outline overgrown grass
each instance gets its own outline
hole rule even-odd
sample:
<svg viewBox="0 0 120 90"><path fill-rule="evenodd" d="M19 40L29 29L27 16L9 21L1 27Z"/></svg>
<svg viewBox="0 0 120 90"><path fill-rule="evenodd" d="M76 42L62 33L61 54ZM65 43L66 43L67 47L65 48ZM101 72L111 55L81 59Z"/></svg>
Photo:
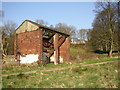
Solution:
<svg viewBox="0 0 120 90"><path fill-rule="evenodd" d="M36 64L32 65L19 65L21 66L15 65L17 66L12 65L6 68L3 68L2 70L2 74L6 74L15 73L21 72L34 71L38 71L50 69L59 68L64 67L71 66L71 64L64 64L66 63L62 64L55 65L52 63L50 63L44 66L41 66L41 67Z"/></svg>
<svg viewBox="0 0 120 90"><path fill-rule="evenodd" d="M86 60L81 61L81 63L88 64L97 63L110 61L120 60L120 58L101 58L103 59L98 59Z"/></svg>
<svg viewBox="0 0 120 90"><path fill-rule="evenodd" d="M108 57L107 54L99 54L95 53L92 51L88 50L86 46L84 45L71 45L70 52L71 58L71 62L78 63L84 60L90 60L95 59L99 59Z"/></svg>
<svg viewBox="0 0 120 90"><path fill-rule="evenodd" d="M15 73L21 72L34 71L48 70L49 69L60 68L73 66L77 66L81 63L86 64L98 63L102 62L111 61L120 60L120 58L103 58L101 59L95 59L87 60L83 60L79 63L73 64L66 64L66 63L55 65L52 63L50 63L45 66L43 66L41 67L36 64L30 65L19 65L21 66L15 65L17 66L11 65L10 67L4 68L2 70L2 74L6 74Z"/></svg>
<svg viewBox="0 0 120 90"><path fill-rule="evenodd" d="M85 50L81 48L77 48L71 47L70 50L70 54L74 56L74 55L79 54L86 54L87 53L86 50Z"/></svg>
<svg viewBox="0 0 120 90"><path fill-rule="evenodd" d="M13 76L3 77L3 88L117 88L118 86L118 64L116 63L109 63L107 64L91 66L81 66L76 68L72 67L69 69L58 71L44 72L40 72L40 71L34 74L32 74L26 75L22 74L15 76Z"/></svg>

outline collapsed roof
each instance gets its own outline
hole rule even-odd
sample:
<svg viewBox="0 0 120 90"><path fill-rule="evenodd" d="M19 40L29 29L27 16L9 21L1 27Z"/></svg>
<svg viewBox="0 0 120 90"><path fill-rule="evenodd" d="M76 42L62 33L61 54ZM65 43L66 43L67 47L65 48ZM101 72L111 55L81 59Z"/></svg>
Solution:
<svg viewBox="0 0 120 90"><path fill-rule="evenodd" d="M17 35L19 33L27 32L28 31L32 31L43 28L44 29L48 30L46 31L50 31L64 35L69 36L69 34L58 31L56 29L52 29L46 26L38 24L35 22L29 20L25 20L16 30Z"/></svg>

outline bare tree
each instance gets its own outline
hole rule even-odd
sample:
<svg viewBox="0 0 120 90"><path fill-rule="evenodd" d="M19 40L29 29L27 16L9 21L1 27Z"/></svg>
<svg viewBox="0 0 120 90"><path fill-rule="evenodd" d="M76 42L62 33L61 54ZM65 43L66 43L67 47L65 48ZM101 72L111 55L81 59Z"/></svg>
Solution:
<svg viewBox="0 0 120 90"><path fill-rule="evenodd" d="M89 30L90 29L80 29L78 35L79 33L80 40L83 41L87 40L88 36L87 37Z"/></svg>
<svg viewBox="0 0 120 90"><path fill-rule="evenodd" d="M118 29L117 25L118 21L117 18L118 20L118 14L117 10L118 12L117 8L118 10L117 5L118 5L117 2L110 2L110 0L102 0L96 3L96 8L95 13L96 11L96 17L93 24L93 30L98 30L93 32L95 33L93 34L97 37L96 38L94 37L92 38L97 39L99 39L94 43L98 43L99 47L100 45L100 44L107 46L108 51L109 53L107 54L111 57L112 56L112 52L115 44L114 45L114 41L117 39L114 37ZM96 35L94 34L97 34L97 36ZM95 32L96 32L98 33L96 33Z"/></svg>
<svg viewBox="0 0 120 90"><path fill-rule="evenodd" d="M4 15L4 13L1 9L0 11L0 22L1 22Z"/></svg>
<svg viewBox="0 0 120 90"><path fill-rule="evenodd" d="M2 26L0 26L0 59L2 56L2 50L3 46L2 39ZM0 10L0 24L2 24L2 19L4 15L2 10Z"/></svg>
<svg viewBox="0 0 120 90"><path fill-rule="evenodd" d="M2 58L2 51L3 47L2 40L2 27L0 27L0 58Z"/></svg>
<svg viewBox="0 0 120 90"><path fill-rule="evenodd" d="M88 29L87 32L87 41L89 41L91 37L91 33L93 29Z"/></svg>
<svg viewBox="0 0 120 90"><path fill-rule="evenodd" d="M3 27L3 31L6 35L10 35L9 36L14 34L15 29L17 26L18 25L14 22L12 21L8 21L6 22L5 22Z"/></svg>
<svg viewBox="0 0 120 90"><path fill-rule="evenodd" d="M5 22L2 28L1 27L2 31L2 44L1 42L2 48L1 46L2 54L3 58L7 56L5 55L12 54L13 54L13 50L14 44L13 46L14 38L14 32L17 25L15 22L11 21L7 21L6 24ZM10 54L10 52L11 52L11 53Z"/></svg>
<svg viewBox="0 0 120 90"><path fill-rule="evenodd" d="M118 46L119 50L119 56L120 54L120 2L118 2L118 30L119 28L118 33L118 42L119 48Z"/></svg>
<svg viewBox="0 0 120 90"><path fill-rule="evenodd" d="M36 22L37 23L42 25L46 25L44 26L48 25L48 22L45 21L41 19L37 19Z"/></svg>
<svg viewBox="0 0 120 90"><path fill-rule="evenodd" d="M76 28L73 26L68 26L67 24L63 23L59 23L55 25L55 29L61 32L66 33L72 36L74 36Z"/></svg>
<svg viewBox="0 0 120 90"><path fill-rule="evenodd" d="M52 25L48 26L52 29L54 29L54 26Z"/></svg>

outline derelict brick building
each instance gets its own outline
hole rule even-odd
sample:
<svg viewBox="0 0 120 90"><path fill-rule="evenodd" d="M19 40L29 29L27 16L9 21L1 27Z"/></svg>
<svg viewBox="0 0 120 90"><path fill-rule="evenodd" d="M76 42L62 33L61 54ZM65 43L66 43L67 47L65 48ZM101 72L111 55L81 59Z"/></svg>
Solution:
<svg viewBox="0 0 120 90"><path fill-rule="evenodd" d="M20 62L23 63L31 63L35 61L39 61L40 62L44 60L45 59L49 58L49 61L52 62L57 63L68 62L70 58L70 36L67 34L54 30L42 25L36 23L29 20L25 20L16 30L14 34L14 53L16 57L16 59L20 59Z"/></svg>

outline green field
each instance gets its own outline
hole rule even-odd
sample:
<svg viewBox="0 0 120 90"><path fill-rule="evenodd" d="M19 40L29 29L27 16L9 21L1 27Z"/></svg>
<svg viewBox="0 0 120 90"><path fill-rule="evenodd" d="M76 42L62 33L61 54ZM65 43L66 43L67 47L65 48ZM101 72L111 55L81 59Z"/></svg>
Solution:
<svg viewBox="0 0 120 90"><path fill-rule="evenodd" d="M115 61L115 63L111 63L99 65L90 66L86 66L72 67L69 69L59 71L41 72L40 70L33 74L27 74L29 75L21 74L15 76L11 76L3 77L3 88L117 88L118 86L118 65Z"/></svg>
<svg viewBox="0 0 120 90"><path fill-rule="evenodd" d="M118 60L120 60L120 58L115 57L111 58L107 57L107 55L93 54L95 53L87 52L85 49L77 47L71 47L70 51L71 53L71 61L72 62L55 65L52 63L50 63L42 67L40 67L35 63L31 65L12 65L4 66L2 70L2 75L14 73L19 73L21 74L16 75L13 75L5 77L2 78L2 87L5 88L118 88L118 80L119 82L118 75ZM114 62L104 64L96 65L88 65L87 67L87 64L94 64L104 62L108 62L111 61L116 61ZM36 71L36 73L30 74L22 74L20 73L23 72L28 72L30 71ZM68 69L60 70L56 70L55 72L56 67L58 69L62 68L66 68ZM43 71L48 70L50 70L53 69L53 71L45 72Z"/></svg>
<svg viewBox="0 0 120 90"><path fill-rule="evenodd" d="M65 64L66 63L55 65L52 63L50 63L45 66L40 67L36 64L30 65L19 65L21 66L17 65L12 65L8 67L2 69L2 74L6 74L15 73L21 72L36 71L45 70L57 68L69 67L72 66L70 67L75 66L79 66L81 64L87 64L98 63L102 62L113 61L120 60L120 58L105 58L101 59L96 59L88 60L84 60L79 63L69 64L71 63Z"/></svg>

